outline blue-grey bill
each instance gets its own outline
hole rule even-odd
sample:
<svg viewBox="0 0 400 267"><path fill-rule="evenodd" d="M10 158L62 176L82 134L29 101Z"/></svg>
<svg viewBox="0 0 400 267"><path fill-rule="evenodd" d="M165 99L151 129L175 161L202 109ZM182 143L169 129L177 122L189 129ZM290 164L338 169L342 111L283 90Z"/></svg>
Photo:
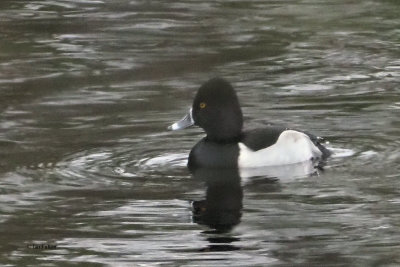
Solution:
<svg viewBox="0 0 400 267"><path fill-rule="evenodd" d="M179 121L169 126L168 127L169 130L178 130L186 128L191 126L194 125L194 121L192 115L192 109L190 109L189 113Z"/></svg>

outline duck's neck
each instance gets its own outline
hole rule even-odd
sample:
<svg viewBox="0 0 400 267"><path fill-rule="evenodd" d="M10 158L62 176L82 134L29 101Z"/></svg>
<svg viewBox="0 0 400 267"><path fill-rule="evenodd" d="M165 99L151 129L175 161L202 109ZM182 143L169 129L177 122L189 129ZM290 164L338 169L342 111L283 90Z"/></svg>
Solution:
<svg viewBox="0 0 400 267"><path fill-rule="evenodd" d="M241 110L238 104L231 107L226 107L222 105L220 108L223 112L214 112L212 118L204 122L201 126L205 131L207 135L207 139L211 141L222 143L226 143L237 142L240 138L242 134L243 118Z"/></svg>
<svg viewBox="0 0 400 267"><path fill-rule="evenodd" d="M207 134L206 139L208 141L214 142L216 143L227 144L232 143L236 143L240 141L242 136L242 132L241 131L236 134L222 135L221 134L217 135Z"/></svg>

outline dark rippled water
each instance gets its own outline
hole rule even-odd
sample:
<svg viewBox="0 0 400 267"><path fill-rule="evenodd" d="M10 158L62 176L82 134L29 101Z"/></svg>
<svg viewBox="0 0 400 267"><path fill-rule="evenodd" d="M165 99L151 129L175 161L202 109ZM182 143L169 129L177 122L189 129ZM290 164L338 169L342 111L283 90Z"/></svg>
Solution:
<svg viewBox="0 0 400 267"><path fill-rule="evenodd" d="M400 140L400 86L400 2L396 0L336 1L305 0L273 1L116 1L66 0L54 1L24 0L16 1L2 0L0 7L0 264L11 266L61 266L70 262L88 266L400 266ZM242 181L237 173L200 171L191 176L186 167L186 157L191 148L204 134L198 129L170 133L165 127L185 114L199 85L210 77L219 75L233 83L238 92L249 127L275 122L306 130L326 137L335 153L323 170L302 175L303 166L250 171Z"/></svg>

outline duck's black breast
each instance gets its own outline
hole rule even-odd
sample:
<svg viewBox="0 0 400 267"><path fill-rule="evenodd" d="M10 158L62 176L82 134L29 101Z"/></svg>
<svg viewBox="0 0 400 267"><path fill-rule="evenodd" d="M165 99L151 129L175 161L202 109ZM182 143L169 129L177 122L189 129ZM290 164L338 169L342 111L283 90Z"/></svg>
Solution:
<svg viewBox="0 0 400 267"><path fill-rule="evenodd" d="M200 168L198 167L215 168L233 168L237 167L239 154L239 147L237 142L229 143L225 143L215 142L211 141L206 138L203 138L193 147L189 155L188 165L189 169Z"/></svg>

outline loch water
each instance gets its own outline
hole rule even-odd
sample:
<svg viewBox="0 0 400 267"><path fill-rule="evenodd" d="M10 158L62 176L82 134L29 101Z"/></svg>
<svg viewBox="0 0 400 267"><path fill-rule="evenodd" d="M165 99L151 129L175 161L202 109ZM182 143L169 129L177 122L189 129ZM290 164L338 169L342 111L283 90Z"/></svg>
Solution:
<svg viewBox="0 0 400 267"><path fill-rule="evenodd" d="M1 0L0 5L0 265L5 266L370 266L400 266L400 4L399 0L285 0L150 1L140 0ZM230 81L237 91L245 116L246 127L256 127L272 123L303 129L326 138L335 154L321 169L301 165L249 170L244 174L233 170L199 170L192 174L186 168L187 156L191 148L204 134L199 127L171 133L166 127L186 113L199 86L209 77L221 76Z"/></svg>

